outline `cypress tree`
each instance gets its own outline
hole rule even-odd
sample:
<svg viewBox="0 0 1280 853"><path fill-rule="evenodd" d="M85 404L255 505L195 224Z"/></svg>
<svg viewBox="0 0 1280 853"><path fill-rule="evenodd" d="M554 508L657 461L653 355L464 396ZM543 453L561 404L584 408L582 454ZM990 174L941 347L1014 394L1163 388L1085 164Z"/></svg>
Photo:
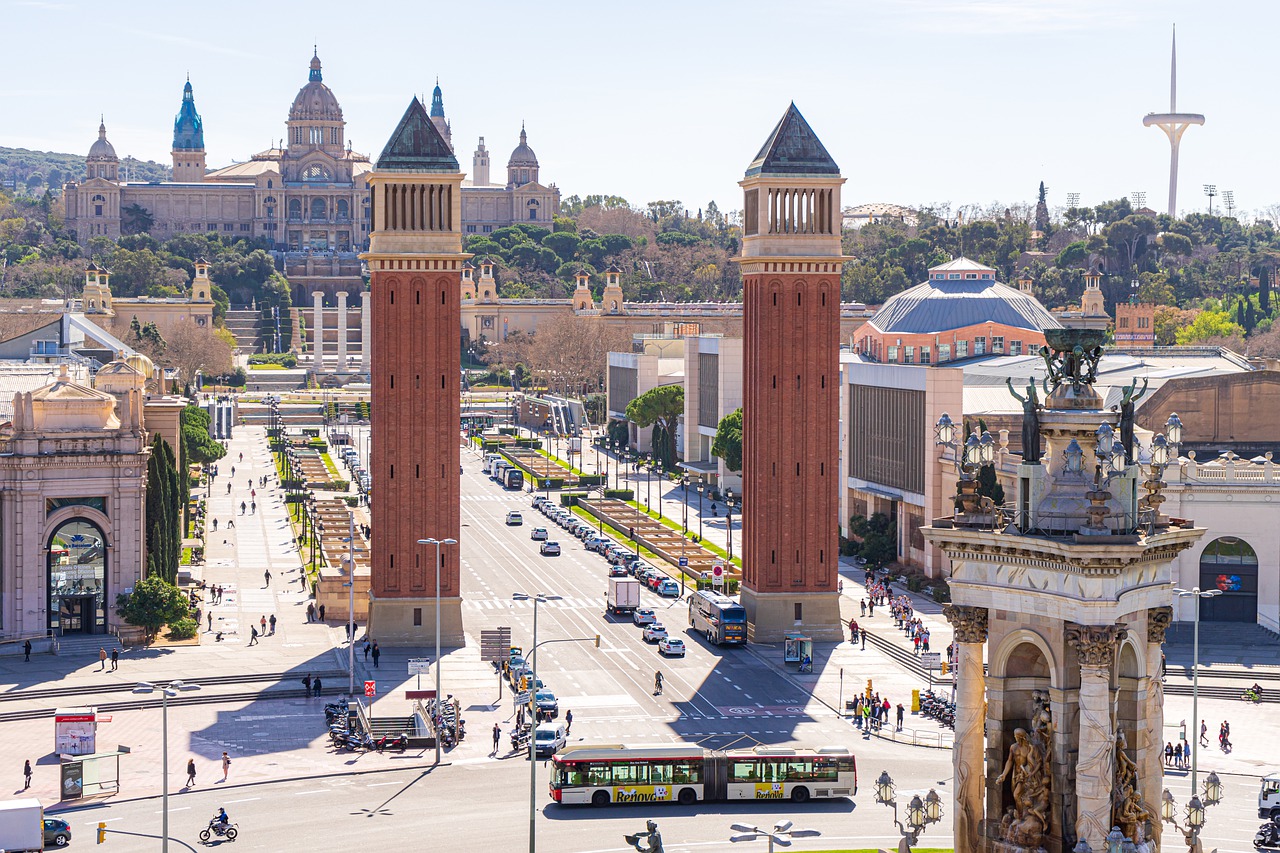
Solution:
<svg viewBox="0 0 1280 853"><path fill-rule="evenodd" d="M1271 313L1270 297L1271 293L1271 271L1265 266L1259 270L1259 308L1264 317L1269 317Z"/></svg>
<svg viewBox="0 0 1280 853"><path fill-rule="evenodd" d="M148 465L146 504L146 537L148 553L148 574L157 574L171 583L175 583L181 552L181 541L178 474L172 449L160 434L156 433L153 440Z"/></svg>

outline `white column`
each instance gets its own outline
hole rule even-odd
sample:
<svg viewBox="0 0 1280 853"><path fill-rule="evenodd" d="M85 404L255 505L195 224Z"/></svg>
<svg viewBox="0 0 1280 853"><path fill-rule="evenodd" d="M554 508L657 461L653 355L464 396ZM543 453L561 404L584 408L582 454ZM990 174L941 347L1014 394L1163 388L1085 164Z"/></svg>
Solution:
<svg viewBox="0 0 1280 853"><path fill-rule="evenodd" d="M347 292L337 292L338 311L337 328L337 373L344 374L348 372L348 341Z"/></svg>
<svg viewBox="0 0 1280 853"><path fill-rule="evenodd" d="M984 812L985 780L984 766L985 682L983 663L983 648L988 634L988 610L980 607L949 605L944 608L945 617L952 623L958 648L958 660L956 673L957 691L953 761L955 784L954 844L956 853L976 853L980 850L981 826Z"/></svg>
<svg viewBox="0 0 1280 853"><path fill-rule="evenodd" d="M371 347L372 341L371 337L370 314L371 292L367 291L362 293L361 308L361 373L367 376L371 373Z"/></svg>
<svg viewBox="0 0 1280 853"><path fill-rule="evenodd" d="M1148 805L1158 809L1160 793L1163 789L1164 770L1163 759L1163 714L1164 692L1161 674L1162 650L1166 630L1172 621L1172 607L1165 606L1147 609L1147 627L1145 696L1143 701L1146 733L1145 751L1139 750L1138 765L1140 793ZM1159 850L1162 828L1161 822L1153 820L1151 824L1152 839Z"/></svg>
<svg viewBox="0 0 1280 853"><path fill-rule="evenodd" d="M314 367L318 372L324 369L323 318L323 291L316 291L312 293L313 299L312 350Z"/></svg>
<svg viewBox="0 0 1280 853"><path fill-rule="evenodd" d="M1105 850L1105 839L1112 826L1111 793L1115 771L1115 734L1110 701L1110 679L1120 630L1115 625L1098 627L1067 624L1067 639L1077 652L1080 664L1078 759L1076 767L1077 814L1075 830L1078 839L1087 841L1094 850Z"/></svg>

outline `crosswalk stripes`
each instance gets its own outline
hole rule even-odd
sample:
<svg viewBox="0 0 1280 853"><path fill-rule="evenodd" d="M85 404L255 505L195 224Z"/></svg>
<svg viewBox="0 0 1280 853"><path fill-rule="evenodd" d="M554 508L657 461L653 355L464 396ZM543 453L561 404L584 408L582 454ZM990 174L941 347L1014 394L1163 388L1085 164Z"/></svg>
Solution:
<svg viewBox="0 0 1280 853"><path fill-rule="evenodd" d="M533 606L531 600L514 600L506 598L476 599L463 599L464 608L483 611L489 610L529 609ZM566 597L561 599L549 601L541 604L542 608L563 609L584 609L603 610L603 598L598 599L581 597Z"/></svg>

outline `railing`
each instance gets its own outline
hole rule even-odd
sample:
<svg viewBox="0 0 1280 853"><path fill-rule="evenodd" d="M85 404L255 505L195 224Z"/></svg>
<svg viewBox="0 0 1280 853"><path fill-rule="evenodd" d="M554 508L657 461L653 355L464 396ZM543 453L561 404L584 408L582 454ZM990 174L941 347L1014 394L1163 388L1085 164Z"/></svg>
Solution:
<svg viewBox="0 0 1280 853"><path fill-rule="evenodd" d="M1088 515L1082 512L1072 513L1056 513L1022 509L1007 503L988 513L955 514L950 520L955 527L993 531L1002 531L1013 525L1021 534L1061 539L1073 538L1087 528ZM1154 532L1157 513L1151 509L1140 509L1135 512L1111 512L1102 520L1107 533L1098 533L1100 538L1110 535L1119 536L1142 534L1149 535Z"/></svg>

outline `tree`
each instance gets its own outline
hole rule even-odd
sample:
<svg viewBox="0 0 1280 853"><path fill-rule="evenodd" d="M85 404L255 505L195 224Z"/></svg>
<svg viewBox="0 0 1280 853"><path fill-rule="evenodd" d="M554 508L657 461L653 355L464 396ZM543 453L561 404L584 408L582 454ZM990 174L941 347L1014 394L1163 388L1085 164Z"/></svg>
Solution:
<svg viewBox="0 0 1280 853"><path fill-rule="evenodd" d="M117 610L126 623L144 628L149 642L163 626L188 617L190 606L186 595L171 582L156 575L149 575L136 583L131 594L122 594L117 597Z"/></svg>
<svg viewBox="0 0 1280 853"><path fill-rule="evenodd" d="M896 523L883 513L875 513L869 519L860 515L852 517L850 521L850 530L852 537L860 540L856 551L871 567L881 568L897 558L897 546Z"/></svg>
<svg viewBox="0 0 1280 853"><path fill-rule="evenodd" d="M176 368L183 383L193 381L196 373L201 372L207 375L219 375L230 372L233 368L234 338L225 329L209 326L199 327L187 317L171 325L167 341L162 339L159 354L154 358L160 366ZM142 326L142 335L146 337L146 326Z"/></svg>
<svg viewBox="0 0 1280 853"><path fill-rule="evenodd" d="M630 402L626 409L626 419L640 427L654 427L652 448L656 458L660 460L664 468L673 466L676 458L675 438L679 418L684 414L684 390L681 384L659 386L642 394Z"/></svg>
<svg viewBox="0 0 1280 853"><path fill-rule="evenodd" d="M190 463L202 465L214 462L226 455L226 448L209 434L212 419L206 410L194 405L189 405L182 411L182 440L184 444L184 456Z"/></svg>
<svg viewBox="0 0 1280 853"><path fill-rule="evenodd" d="M979 468L977 479L977 494L984 497L989 497L996 506L1004 505L1005 493L997 478L994 465L984 465Z"/></svg>
<svg viewBox="0 0 1280 853"><path fill-rule="evenodd" d="M1175 336L1177 345L1190 345L1204 342L1216 338L1227 338L1244 334L1242 326L1233 321L1227 311L1203 310L1195 318L1191 324L1177 330Z"/></svg>
<svg viewBox="0 0 1280 853"><path fill-rule="evenodd" d="M148 462L148 474L146 495L147 555L147 574L157 576L171 583L175 582L181 555L181 530L179 510L187 499L181 492L174 453L167 441L157 432L154 437Z"/></svg>
<svg viewBox="0 0 1280 853"><path fill-rule="evenodd" d="M132 203L121 208L121 230L123 235L133 235L149 233L154 225L154 216L145 208L137 203Z"/></svg>
<svg viewBox="0 0 1280 853"><path fill-rule="evenodd" d="M741 407L726 415L719 423L711 448L711 454L723 460L726 466L734 472L742 472L743 409Z"/></svg>
<svg viewBox="0 0 1280 853"><path fill-rule="evenodd" d="M1046 232L1049 230L1049 213L1047 205L1047 193L1045 185L1042 180L1039 185L1038 198L1035 214L1035 226L1037 231Z"/></svg>

